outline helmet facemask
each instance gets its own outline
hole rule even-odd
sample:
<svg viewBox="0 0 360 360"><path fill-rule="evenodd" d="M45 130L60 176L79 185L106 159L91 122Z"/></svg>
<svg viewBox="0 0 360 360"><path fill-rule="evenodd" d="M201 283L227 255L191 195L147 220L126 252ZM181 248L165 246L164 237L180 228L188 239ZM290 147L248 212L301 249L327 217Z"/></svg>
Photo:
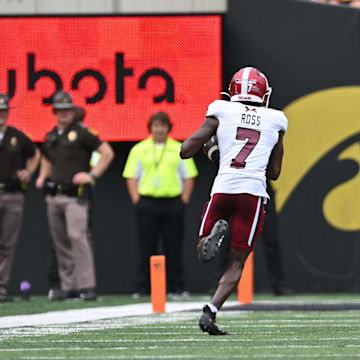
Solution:
<svg viewBox="0 0 360 360"><path fill-rule="evenodd" d="M266 93L264 95L263 100L264 98L263 106L267 108L268 108L271 94L272 92L272 88L270 87L268 87L268 89Z"/></svg>

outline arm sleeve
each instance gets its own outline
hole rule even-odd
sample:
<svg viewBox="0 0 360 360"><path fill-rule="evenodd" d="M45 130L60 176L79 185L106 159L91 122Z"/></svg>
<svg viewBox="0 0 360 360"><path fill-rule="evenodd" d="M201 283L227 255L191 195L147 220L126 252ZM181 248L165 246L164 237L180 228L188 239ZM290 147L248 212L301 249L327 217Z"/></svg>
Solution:
<svg viewBox="0 0 360 360"><path fill-rule="evenodd" d="M191 158L189 159L184 160L182 159L179 163L178 172L182 180L196 177L198 175L198 171L195 164L194 160Z"/></svg>
<svg viewBox="0 0 360 360"><path fill-rule="evenodd" d="M122 176L125 178L138 178L139 174L138 175L139 162L140 162L137 155L136 147L133 147L130 152L127 159Z"/></svg>
<svg viewBox="0 0 360 360"><path fill-rule="evenodd" d="M35 154L35 146L28 136L22 133L23 143L23 147L22 151L26 158L30 158L34 156Z"/></svg>
<svg viewBox="0 0 360 360"><path fill-rule="evenodd" d="M94 130L86 128L85 127L83 133L84 133L83 137L83 141L86 147L93 151L97 150L102 143L102 142L96 134Z"/></svg>

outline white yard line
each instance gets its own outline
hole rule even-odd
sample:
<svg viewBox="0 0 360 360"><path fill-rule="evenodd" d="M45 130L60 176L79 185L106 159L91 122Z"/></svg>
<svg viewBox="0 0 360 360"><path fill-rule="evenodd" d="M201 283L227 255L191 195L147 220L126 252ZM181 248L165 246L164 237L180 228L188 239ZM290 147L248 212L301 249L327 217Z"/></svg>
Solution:
<svg viewBox="0 0 360 360"><path fill-rule="evenodd" d="M133 316L149 315L153 314L151 303L147 303L143 304L134 304L119 306L101 307L72 310L60 311L55 311L37 314L0 317L0 328L10 328L28 326L40 326L58 324L67 324L84 322L107 319L119 318ZM166 304L166 313L172 313L182 311L196 310L201 311L204 302L172 302ZM238 302L228 302L228 306L236 305Z"/></svg>
<svg viewBox="0 0 360 360"><path fill-rule="evenodd" d="M43 347L35 348L18 348L0 349L0 353L5 352L21 352L25 351L30 352L40 352L49 351L53 352L54 350L59 351L69 351L73 352L78 351L90 351L92 352L98 350L106 351L139 350L149 350L164 349L163 346L147 346L129 347L123 346L121 347L103 347L99 348L93 347L53 347L47 348ZM320 349L332 347L331 345L258 345L254 346L242 345L232 345L232 349L268 349L291 348L298 348L305 349L322 348ZM176 349L187 350L189 349L188 346L177 346ZM228 349L228 346L220 346L216 348L219 350Z"/></svg>
<svg viewBox="0 0 360 360"><path fill-rule="evenodd" d="M323 305L344 305L342 304L360 305L360 301L358 300L330 300L324 301L319 298L318 299L314 298L313 300L304 300L298 299L294 296L291 301L268 300L255 301L251 304L256 305L268 305L266 304L273 305L316 305L314 306Z"/></svg>
<svg viewBox="0 0 360 360"><path fill-rule="evenodd" d="M212 343L214 341L212 337L198 339L200 338L189 337L191 338L181 339L172 338L170 339L132 339L114 339L110 340L108 339L96 340L98 339L90 340L73 340L75 339L65 340L62 339L58 340L46 340L42 339L38 340L21 340L22 343L53 343L69 343L73 344L90 343L137 343L158 343L160 340L162 343L189 342L208 342ZM277 342L308 342L310 339L291 338L287 338L255 339L246 339L242 338L230 339L229 338L221 339L217 338L216 341L218 343L223 342L227 343L231 342L238 343L244 343L259 342L263 343L270 342L270 343ZM344 341L355 340L360 341L359 337L334 337L330 338L316 338L316 342L323 342ZM181 335L184 336L184 333L174 333L156 333L155 335ZM139 333L132 333L126 332L126 335L139 335ZM360 344L349 344L345 346L360 346ZM153 332L147 334L154 335Z"/></svg>
<svg viewBox="0 0 360 360"><path fill-rule="evenodd" d="M335 358L344 359L344 358L344 354L320 354L274 354L272 353L271 355L267 354L262 354L230 355L226 355L226 359L275 359L279 358L292 359L296 358L305 359L313 358L317 359L328 358ZM118 355L114 356L99 356L91 357L91 360L120 360L124 359L128 360L135 359L215 359L219 359L219 355L208 355L204 356L198 355L127 355L125 356ZM55 357L43 356L38 357L30 356L26 356L19 359L26 360L64 360L62 359L71 360L89 360L89 358L84 356L85 357L71 357L65 356L67 357L53 356ZM352 354L345 357L352 358L359 358L360 354Z"/></svg>
<svg viewBox="0 0 360 360"><path fill-rule="evenodd" d="M90 321L135 316L148 315L153 314L151 304L146 302L145 304L134 304L119 306L104 307L80 309L75 310L57 311L37 314L0 317L0 328L11 328L27 326L31 326L78 323ZM166 304L166 313L171 313L179 311L196 310L201 311L204 302L170 302ZM227 302L224 308L238 305L238 302L237 301ZM261 301L256 304L279 304L279 302L271 301ZM325 304L337 304L342 302L333 301L329 301ZM234 315L231 313L221 312L221 316ZM276 320L280 322L291 322L294 320ZM322 322L330 320L311 320L314 322ZM306 302L297 301L296 304L306 304ZM263 320L264 322L269 321L273 322L275 320ZM280 302L284 305L292 303ZM350 322L357 320L348 320Z"/></svg>
<svg viewBox="0 0 360 360"><path fill-rule="evenodd" d="M295 323L293 324L300 323L337 323L342 322L347 323L360 323L359 319L330 319L324 318L322 319L268 319L264 320L260 319L241 320L242 323L255 323L259 324L266 323L264 324L271 323L285 323L283 324L291 323ZM227 323L239 323L239 321L237 320L228 320Z"/></svg>

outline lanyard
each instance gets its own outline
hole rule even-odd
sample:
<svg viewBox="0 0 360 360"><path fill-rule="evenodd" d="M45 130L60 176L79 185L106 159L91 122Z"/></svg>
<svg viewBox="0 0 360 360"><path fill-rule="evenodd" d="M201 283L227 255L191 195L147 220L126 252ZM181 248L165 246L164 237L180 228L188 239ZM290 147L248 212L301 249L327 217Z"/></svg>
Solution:
<svg viewBox="0 0 360 360"><path fill-rule="evenodd" d="M153 142L153 158L155 170L157 170L158 167L163 159L166 149L167 141L167 139L162 149L159 160L157 160L156 155L156 146L154 142L154 140L152 140Z"/></svg>

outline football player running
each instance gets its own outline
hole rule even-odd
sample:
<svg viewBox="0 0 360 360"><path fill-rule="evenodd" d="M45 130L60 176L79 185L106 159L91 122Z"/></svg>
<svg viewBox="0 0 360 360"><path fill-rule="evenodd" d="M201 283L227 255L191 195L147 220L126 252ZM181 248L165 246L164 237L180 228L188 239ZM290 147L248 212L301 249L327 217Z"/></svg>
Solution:
<svg viewBox="0 0 360 360"><path fill-rule="evenodd" d="M204 306L199 325L202 331L214 335L228 335L216 325L216 314L235 289L240 279L246 259L254 248L257 237L261 234L264 218L264 203L269 196L266 191L266 177L275 181L280 175L283 153L283 137L287 129L287 119L283 112L268 108L271 91L266 76L255 67L245 67L235 73L229 85L230 101L217 100L209 105L205 120L198 131L196 132L183 143L180 154L182 158L190 158L216 133L220 155L219 170L212 187L210 200L206 205L199 233L198 254L201 262L208 262L214 258L228 228L228 222L232 220L232 235L230 255L227 269L219 281L217 289L210 304Z"/></svg>

